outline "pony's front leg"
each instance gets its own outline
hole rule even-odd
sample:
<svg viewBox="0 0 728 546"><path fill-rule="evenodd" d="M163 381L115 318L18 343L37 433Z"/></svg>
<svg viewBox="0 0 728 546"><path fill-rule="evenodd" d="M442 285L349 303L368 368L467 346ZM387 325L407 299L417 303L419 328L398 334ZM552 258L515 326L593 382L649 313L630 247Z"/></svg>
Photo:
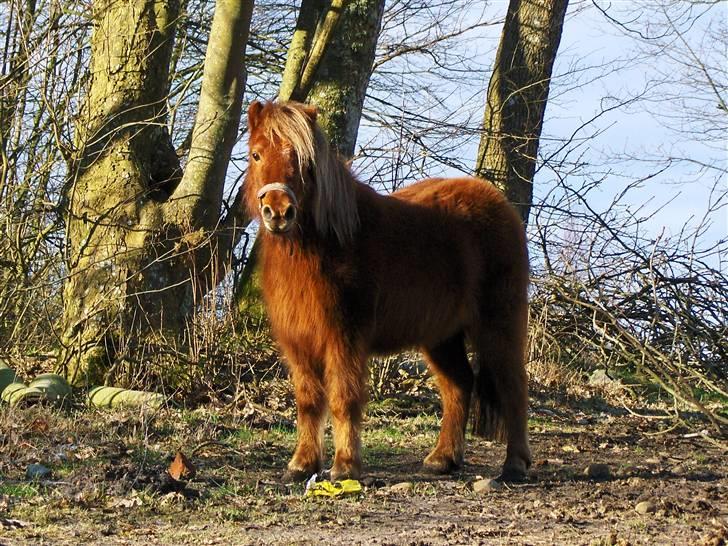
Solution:
<svg viewBox="0 0 728 546"><path fill-rule="evenodd" d="M362 354L354 354L349 350L332 349L328 354L325 373L329 407L332 417L335 452L334 461L331 471L331 480L358 479L361 474L360 439L359 435L363 411L367 395L366 388L367 376L366 357Z"/></svg>
<svg viewBox="0 0 728 546"><path fill-rule="evenodd" d="M288 348L285 351L294 386L297 410L297 447L289 463L284 478L285 482L302 481L308 478L313 474L322 470L324 454L324 444L323 440L326 409L326 401L321 366L305 354Z"/></svg>

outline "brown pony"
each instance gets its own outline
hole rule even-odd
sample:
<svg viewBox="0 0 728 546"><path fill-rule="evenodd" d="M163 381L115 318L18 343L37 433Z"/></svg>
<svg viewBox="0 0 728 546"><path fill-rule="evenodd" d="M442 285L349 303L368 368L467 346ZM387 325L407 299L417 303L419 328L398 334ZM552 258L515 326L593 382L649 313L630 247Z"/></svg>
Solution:
<svg viewBox="0 0 728 546"><path fill-rule="evenodd" d="M274 334L287 360L295 388L298 422L297 446L284 478L299 481L321 470L324 457L323 432L328 409L332 415L335 449L331 478L359 477L361 470L359 432L366 395L368 355L420 348L437 380L442 399L443 415L438 444L423 462L426 469L444 474L463 464L464 438L472 392L474 433L508 441L502 479L523 479L531 460L527 434L527 379L524 363L527 316L528 259L523 224L514 209L494 186L477 178L427 179L385 197L358 181L331 149L316 119L316 109L296 103L252 103L248 111L250 163L245 184L245 197L250 214L261 219L262 280L264 297ZM473 368L468 364L466 338L477 355Z"/></svg>

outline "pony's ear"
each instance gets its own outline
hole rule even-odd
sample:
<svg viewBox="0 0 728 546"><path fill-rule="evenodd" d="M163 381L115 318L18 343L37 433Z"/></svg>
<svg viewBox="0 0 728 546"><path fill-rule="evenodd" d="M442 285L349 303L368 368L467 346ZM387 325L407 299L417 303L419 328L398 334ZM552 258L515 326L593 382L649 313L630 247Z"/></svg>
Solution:
<svg viewBox="0 0 728 546"><path fill-rule="evenodd" d="M316 107L312 105L302 104L302 109L305 115L309 118L311 122L315 124L317 117L318 111Z"/></svg>
<svg viewBox="0 0 728 546"><path fill-rule="evenodd" d="M255 129L257 125L259 120L260 114L263 108L263 104L256 100L249 105L248 112L248 131L250 132Z"/></svg>

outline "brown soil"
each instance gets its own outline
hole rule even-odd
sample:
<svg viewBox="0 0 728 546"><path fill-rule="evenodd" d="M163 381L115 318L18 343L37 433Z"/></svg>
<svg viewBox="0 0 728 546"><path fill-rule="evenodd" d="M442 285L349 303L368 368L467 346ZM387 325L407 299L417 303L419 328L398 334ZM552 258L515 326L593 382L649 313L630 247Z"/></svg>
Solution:
<svg viewBox="0 0 728 546"><path fill-rule="evenodd" d="M293 434L288 430L250 428L237 432L250 413L168 411L156 416L127 412L103 413L60 413L47 409L16 410L0 409L0 544L340 544L686 544L719 545L728 542L728 457L719 447L684 429L669 430L670 421L632 416L604 406L584 412L565 407L537 405L532 413L531 436L535 462L528 482L476 493L472 483L496 475L505 452L502 446L471 437L464 470L455 476L435 477L421 473L419 464L436 439L436 417L370 417L364 441L367 467L363 495L345 498L304 498L302 485L288 486L277 481L293 445ZM166 470L177 448L184 450L197 470L195 477L182 485L167 477ZM53 473L41 481L29 482L25 476L28 463L44 463ZM608 467L591 467L598 479L586 475L588 466L599 463Z"/></svg>

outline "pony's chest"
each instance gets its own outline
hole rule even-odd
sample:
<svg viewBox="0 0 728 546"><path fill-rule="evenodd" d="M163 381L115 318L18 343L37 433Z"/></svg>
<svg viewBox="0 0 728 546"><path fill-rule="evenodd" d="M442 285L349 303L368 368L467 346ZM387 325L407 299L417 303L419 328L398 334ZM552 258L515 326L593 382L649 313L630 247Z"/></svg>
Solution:
<svg viewBox="0 0 728 546"><path fill-rule="evenodd" d="M270 319L276 335L297 338L313 335L336 322L338 290L318 261L307 256L269 256L264 260L263 275L263 291Z"/></svg>

